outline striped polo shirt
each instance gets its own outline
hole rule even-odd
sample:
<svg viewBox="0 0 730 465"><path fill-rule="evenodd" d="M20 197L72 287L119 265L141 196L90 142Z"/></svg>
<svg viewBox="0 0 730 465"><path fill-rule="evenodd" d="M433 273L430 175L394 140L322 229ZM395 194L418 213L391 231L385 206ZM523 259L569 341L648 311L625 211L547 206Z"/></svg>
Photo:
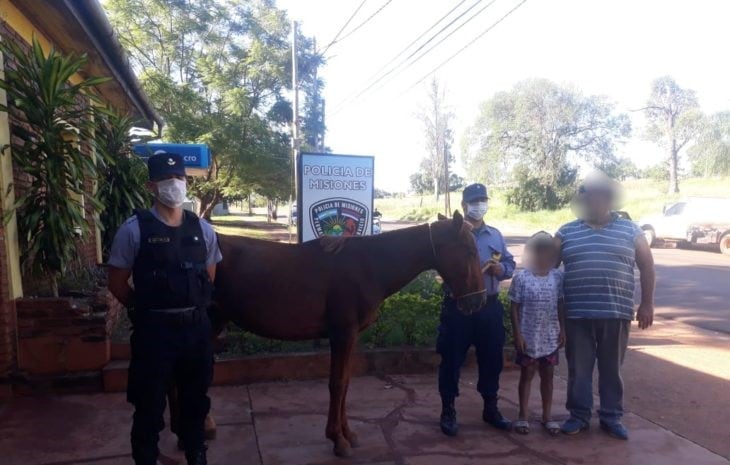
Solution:
<svg viewBox="0 0 730 465"><path fill-rule="evenodd" d="M567 318L579 318L596 319L603 318L624 319L633 320L635 279L634 275L635 259L635 240L643 231L631 221L615 217L605 227L594 229L581 220L576 220L561 227L556 235L561 241L562 260L565 268L564 283L565 308Z"/></svg>

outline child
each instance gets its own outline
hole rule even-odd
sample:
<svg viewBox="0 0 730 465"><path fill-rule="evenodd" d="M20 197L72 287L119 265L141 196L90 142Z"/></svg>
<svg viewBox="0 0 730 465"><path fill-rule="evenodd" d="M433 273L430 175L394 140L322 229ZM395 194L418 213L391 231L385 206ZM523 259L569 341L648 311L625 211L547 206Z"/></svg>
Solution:
<svg viewBox="0 0 730 465"><path fill-rule="evenodd" d="M543 409L542 426L552 435L558 434L561 426L551 418L554 366L558 365L558 349L564 345L564 332L563 295L562 289L563 281L562 271L554 268L557 261L557 250L551 234L541 231L530 238L525 246L526 268L515 276L510 287L509 296L511 300L511 314L514 333L514 343L517 351L516 362L521 368L521 375L519 383L519 398L520 406L518 420L513 423L514 430L521 434L528 434L530 430L528 419L528 403L532 379L536 371L540 373L542 405Z"/></svg>

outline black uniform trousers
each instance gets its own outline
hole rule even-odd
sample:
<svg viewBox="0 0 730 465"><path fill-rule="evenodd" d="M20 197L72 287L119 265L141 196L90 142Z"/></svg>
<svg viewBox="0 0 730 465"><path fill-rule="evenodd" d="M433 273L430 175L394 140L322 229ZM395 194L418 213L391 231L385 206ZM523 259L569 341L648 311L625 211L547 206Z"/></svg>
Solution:
<svg viewBox="0 0 730 465"><path fill-rule="evenodd" d="M442 306L437 344L437 350L441 357L439 369L439 392L443 398L453 398L459 396L459 386L460 370L471 345L475 346L479 375L477 390L485 398L496 396L499 388L499 377L503 368L503 349L505 341L505 333L503 321L504 307L495 296L490 296L489 301L478 311L467 316L459 311L453 298L445 297Z"/></svg>
<svg viewBox="0 0 730 465"><path fill-rule="evenodd" d="M131 437L133 457L137 465L155 465L159 452L158 445L159 433L164 427L163 415L166 407L166 396L173 383L177 387L180 406L180 436L189 451L201 450L204 446L204 423L210 408L210 400L207 393L213 375L213 356L210 321L204 308L180 314L168 314L142 311L134 317L134 329L131 338L132 355L129 371L127 398L135 407Z"/></svg>

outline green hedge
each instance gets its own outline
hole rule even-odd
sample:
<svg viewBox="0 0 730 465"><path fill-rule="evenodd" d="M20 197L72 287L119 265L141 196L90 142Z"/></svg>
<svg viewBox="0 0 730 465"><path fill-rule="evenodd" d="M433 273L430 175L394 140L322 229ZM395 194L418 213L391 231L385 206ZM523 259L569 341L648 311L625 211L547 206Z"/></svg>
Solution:
<svg viewBox="0 0 730 465"><path fill-rule="evenodd" d="M435 272L424 272L403 289L386 300L380 309L377 321L360 335L360 345L366 348L421 347L435 347L441 306L442 294ZM230 325L226 336L226 353L230 355L245 355L267 353L299 352L325 349L329 346L327 340L293 342L268 339L257 336ZM506 309L504 319L508 343L512 337L511 323L509 318L507 292L502 290L499 297Z"/></svg>

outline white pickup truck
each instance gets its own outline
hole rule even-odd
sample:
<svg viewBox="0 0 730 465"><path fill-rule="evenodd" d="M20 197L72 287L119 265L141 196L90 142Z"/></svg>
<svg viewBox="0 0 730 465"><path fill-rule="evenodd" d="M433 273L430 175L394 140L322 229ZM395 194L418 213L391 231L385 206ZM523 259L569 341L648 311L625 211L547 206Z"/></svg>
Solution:
<svg viewBox="0 0 730 465"><path fill-rule="evenodd" d="M642 218L636 223L642 228L649 244L655 243L657 239L678 241L682 240L692 242L705 242L705 238L721 245L726 245L722 253L730 253L727 249L730 231L718 231L717 226L730 224L730 199L724 198L689 198L684 200L666 205L662 214Z"/></svg>

